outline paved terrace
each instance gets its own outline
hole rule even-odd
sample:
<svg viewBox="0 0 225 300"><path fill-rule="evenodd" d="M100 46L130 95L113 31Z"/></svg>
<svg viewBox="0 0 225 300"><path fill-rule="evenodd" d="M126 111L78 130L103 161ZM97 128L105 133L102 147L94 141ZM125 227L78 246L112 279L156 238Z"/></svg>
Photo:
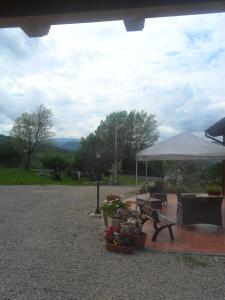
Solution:
<svg viewBox="0 0 225 300"><path fill-rule="evenodd" d="M101 229L101 223L99 219L89 217L87 212L94 211L95 203L96 187L18 186L0 186L0 299L45 299L108 299L174 299L205 299L224 299L225 291L225 269L223 263L215 263L213 257L197 257L191 258L180 254L176 255L145 250L129 255L108 252L104 250ZM123 187L118 188L103 187L101 191L101 198L112 192L125 193L134 189ZM201 258L202 265L198 262Z"/></svg>
<svg viewBox="0 0 225 300"><path fill-rule="evenodd" d="M151 222L147 222L142 229L148 234L146 243L146 247L150 249L160 250L165 251L186 252L212 254L218 254L225 255L225 229L219 231L217 226L213 225L202 224L185 226L181 228L177 225L173 226L173 231L175 240L172 243L170 240L169 234L167 229L165 229L158 235L156 243L151 241L154 230ZM163 206L162 213L163 214L168 217L172 220L176 220L177 198L175 194L167 194L168 203L166 207ZM222 207L222 212L223 224L225 227L225 200L223 200Z"/></svg>

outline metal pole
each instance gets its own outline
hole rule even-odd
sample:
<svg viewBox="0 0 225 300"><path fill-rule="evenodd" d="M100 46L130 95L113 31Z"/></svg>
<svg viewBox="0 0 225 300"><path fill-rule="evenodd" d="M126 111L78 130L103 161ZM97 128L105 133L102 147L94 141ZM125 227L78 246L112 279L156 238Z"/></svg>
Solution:
<svg viewBox="0 0 225 300"><path fill-rule="evenodd" d="M222 161L223 167L223 186L222 184L223 192L223 196L225 196L225 160ZM225 137L223 134L223 144L225 147Z"/></svg>
<svg viewBox="0 0 225 300"><path fill-rule="evenodd" d="M100 179L100 154L98 153L96 153L97 163L98 161L97 168L97 207L95 213L96 214L101 214L99 207L99 195Z"/></svg>

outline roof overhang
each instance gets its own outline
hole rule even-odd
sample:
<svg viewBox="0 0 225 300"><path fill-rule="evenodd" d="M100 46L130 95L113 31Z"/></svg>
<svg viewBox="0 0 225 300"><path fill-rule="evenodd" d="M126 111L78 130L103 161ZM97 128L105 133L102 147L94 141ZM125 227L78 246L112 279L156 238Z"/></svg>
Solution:
<svg viewBox="0 0 225 300"><path fill-rule="evenodd" d="M220 120L207 129L205 130L205 134L213 137L224 136L225 136L225 118L224 118Z"/></svg>
<svg viewBox="0 0 225 300"><path fill-rule="evenodd" d="M225 12L225 0L135 0L109 0L105 1L101 0L64 0L66 1L54 0L24 1L23 0L2 0L0 12L0 27L4 28L11 27L20 27L31 37L36 37L48 34L51 25L80 23L119 20L123 20L127 31L142 30L144 27L144 22L145 18L150 18L171 16Z"/></svg>

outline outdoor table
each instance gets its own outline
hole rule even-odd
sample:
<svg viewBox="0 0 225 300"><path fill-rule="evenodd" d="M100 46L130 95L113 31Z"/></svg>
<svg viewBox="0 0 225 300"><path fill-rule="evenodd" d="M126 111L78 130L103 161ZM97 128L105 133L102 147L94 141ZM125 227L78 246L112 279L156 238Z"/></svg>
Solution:
<svg viewBox="0 0 225 300"><path fill-rule="evenodd" d="M165 202L161 199L153 198L149 197L149 194L142 194L144 195L139 195L138 194L137 199L148 201L149 201L152 208L154 209L158 209L162 210L162 203Z"/></svg>

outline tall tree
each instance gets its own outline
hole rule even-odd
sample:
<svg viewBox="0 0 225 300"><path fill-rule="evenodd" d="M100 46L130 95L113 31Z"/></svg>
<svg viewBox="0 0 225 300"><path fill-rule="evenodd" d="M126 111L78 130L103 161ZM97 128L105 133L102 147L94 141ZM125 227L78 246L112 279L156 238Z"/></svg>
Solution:
<svg viewBox="0 0 225 300"><path fill-rule="evenodd" d="M31 113L24 113L18 118L16 120L11 131L11 136L18 138L21 142L23 146L25 157L25 169L29 169L31 161L32 156L39 146L46 142L49 138L53 136L53 134L51 130L52 126L52 112L48 109L42 104L37 108L35 112Z"/></svg>
<svg viewBox="0 0 225 300"><path fill-rule="evenodd" d="M94 151L98 151L102 152L102 167L106 170L111 168L113 162L115 162L115 142L117 139L117 160L122 162L122 169L127 172L134 171L135 167L135 156L136 152L146 147L153 145L159 136L157 128L157 123L154 115L148 113L143 111L139 112L134 110L129 113L125 111L114 112L108 115L105 120L102 120L96 131L87 137L88 138L82 140L79 151L79 157L81 158L83 152L85 159L84 164L88 164L88 159ZM95 141L93 146L93 140Z"/></svg>

